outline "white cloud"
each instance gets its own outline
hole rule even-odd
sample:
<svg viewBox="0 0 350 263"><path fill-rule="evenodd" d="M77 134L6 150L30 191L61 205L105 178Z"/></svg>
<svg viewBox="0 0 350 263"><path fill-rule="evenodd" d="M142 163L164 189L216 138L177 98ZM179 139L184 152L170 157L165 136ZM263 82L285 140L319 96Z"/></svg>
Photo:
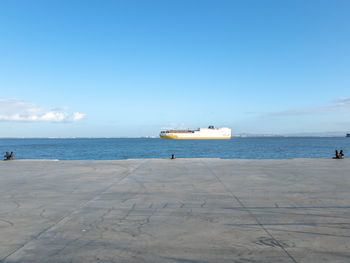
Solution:
<svg viewBox="0 0 350 263"><path fill-rule="evenodd" d="M348 105L350 106L350 98L346 97L339 97L341 98L337 98L332 101L332 103L339 106Z"/></svg>
<svg viewBox="0 0 350 263"><path fill-rule="evenodd" d="M77 112L72 113L68 112L68 107L59 107L49 110L38 106L34 104L16 99L0 98L0 121L38 122L71 122L78 121L85 117L85 114Z"/></svg>
<svg viewBox="0 0 350 263"><path fill-rule="evenodd" d="M74 112L72 118L73 121L77 121L83 119L85 116L86 115L78 112Z"/></svg>
<svg viewBox="0 0 350 263"><path fill-rule="evenodd" d="M315 107L306 108L300 109L294 109L276 112L267 113L266 116L287 116L308 115L318 115L322 114L335 113L346 112L350 111L350 98L346 97L342 97L334 99L331 102L326 105Z"/></svg>

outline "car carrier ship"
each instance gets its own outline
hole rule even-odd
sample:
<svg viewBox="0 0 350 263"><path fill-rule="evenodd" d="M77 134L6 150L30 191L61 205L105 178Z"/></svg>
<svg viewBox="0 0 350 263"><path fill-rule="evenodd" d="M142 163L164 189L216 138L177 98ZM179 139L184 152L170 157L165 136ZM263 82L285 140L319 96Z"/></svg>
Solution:
<svg viewBox="0 0 350 263"><path fill-rule="evenodd" d="M226 127L220 128L214 128L214 126L210 126L207 128L200 128L196 130L173 130L161 131L160 136L160 138L165 139L230 139L231 137L231 129Z"/></svg>

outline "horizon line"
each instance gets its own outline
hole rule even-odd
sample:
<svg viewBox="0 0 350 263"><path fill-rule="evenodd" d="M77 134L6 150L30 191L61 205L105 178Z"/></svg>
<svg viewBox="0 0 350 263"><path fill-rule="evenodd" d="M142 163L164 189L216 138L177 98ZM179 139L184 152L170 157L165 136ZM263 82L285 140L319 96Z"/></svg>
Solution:
<svg viewBox="0 0 350 263"><path fill-rule="evenodd" d="M162 139L158 136L129 136L131 137L126 136L116 137L82 137L79 136L75 137L0 137L0 139ZM252 135L243 134L241 135L232 135L230 139L239 138L290 138L296 137L303 138L311 137L320 138L346 138L346 134L343 135L345 136L337 135L284 135L262 134L250 134Z"/></svg>

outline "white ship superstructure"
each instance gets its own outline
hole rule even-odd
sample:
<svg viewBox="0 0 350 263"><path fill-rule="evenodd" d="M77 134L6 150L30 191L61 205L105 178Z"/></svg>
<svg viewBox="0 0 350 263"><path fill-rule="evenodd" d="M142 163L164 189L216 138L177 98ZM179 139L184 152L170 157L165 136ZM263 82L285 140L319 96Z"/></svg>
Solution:
<svg viewBox="0 0 350 263"><path fill-rule="evenodd" d="M173 130L161 131L160 136L163 139L230 139L231 137L231 129L226 127L220 128L214 128L214 126L210 126L207 128L200 128L196 130Z"/></svg>

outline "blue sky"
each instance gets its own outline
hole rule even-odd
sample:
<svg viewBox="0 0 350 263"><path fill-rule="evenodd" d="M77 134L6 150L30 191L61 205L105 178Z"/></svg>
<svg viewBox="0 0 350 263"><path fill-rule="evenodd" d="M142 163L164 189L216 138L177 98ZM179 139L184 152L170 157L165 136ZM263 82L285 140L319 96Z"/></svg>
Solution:
<svg viewBox="0 0 350 263"><path fill-rule="evenodd" d="M303 132L350 131L350 1L329 0L273 1L254 0L234 1L105 1L33 1L1 0L0 5L0 137L16 136L25 137L107 137L156 135L164 128L191 128L204 127L210 125L231 127L233 133L270 133L287 134Z"/></svg>

